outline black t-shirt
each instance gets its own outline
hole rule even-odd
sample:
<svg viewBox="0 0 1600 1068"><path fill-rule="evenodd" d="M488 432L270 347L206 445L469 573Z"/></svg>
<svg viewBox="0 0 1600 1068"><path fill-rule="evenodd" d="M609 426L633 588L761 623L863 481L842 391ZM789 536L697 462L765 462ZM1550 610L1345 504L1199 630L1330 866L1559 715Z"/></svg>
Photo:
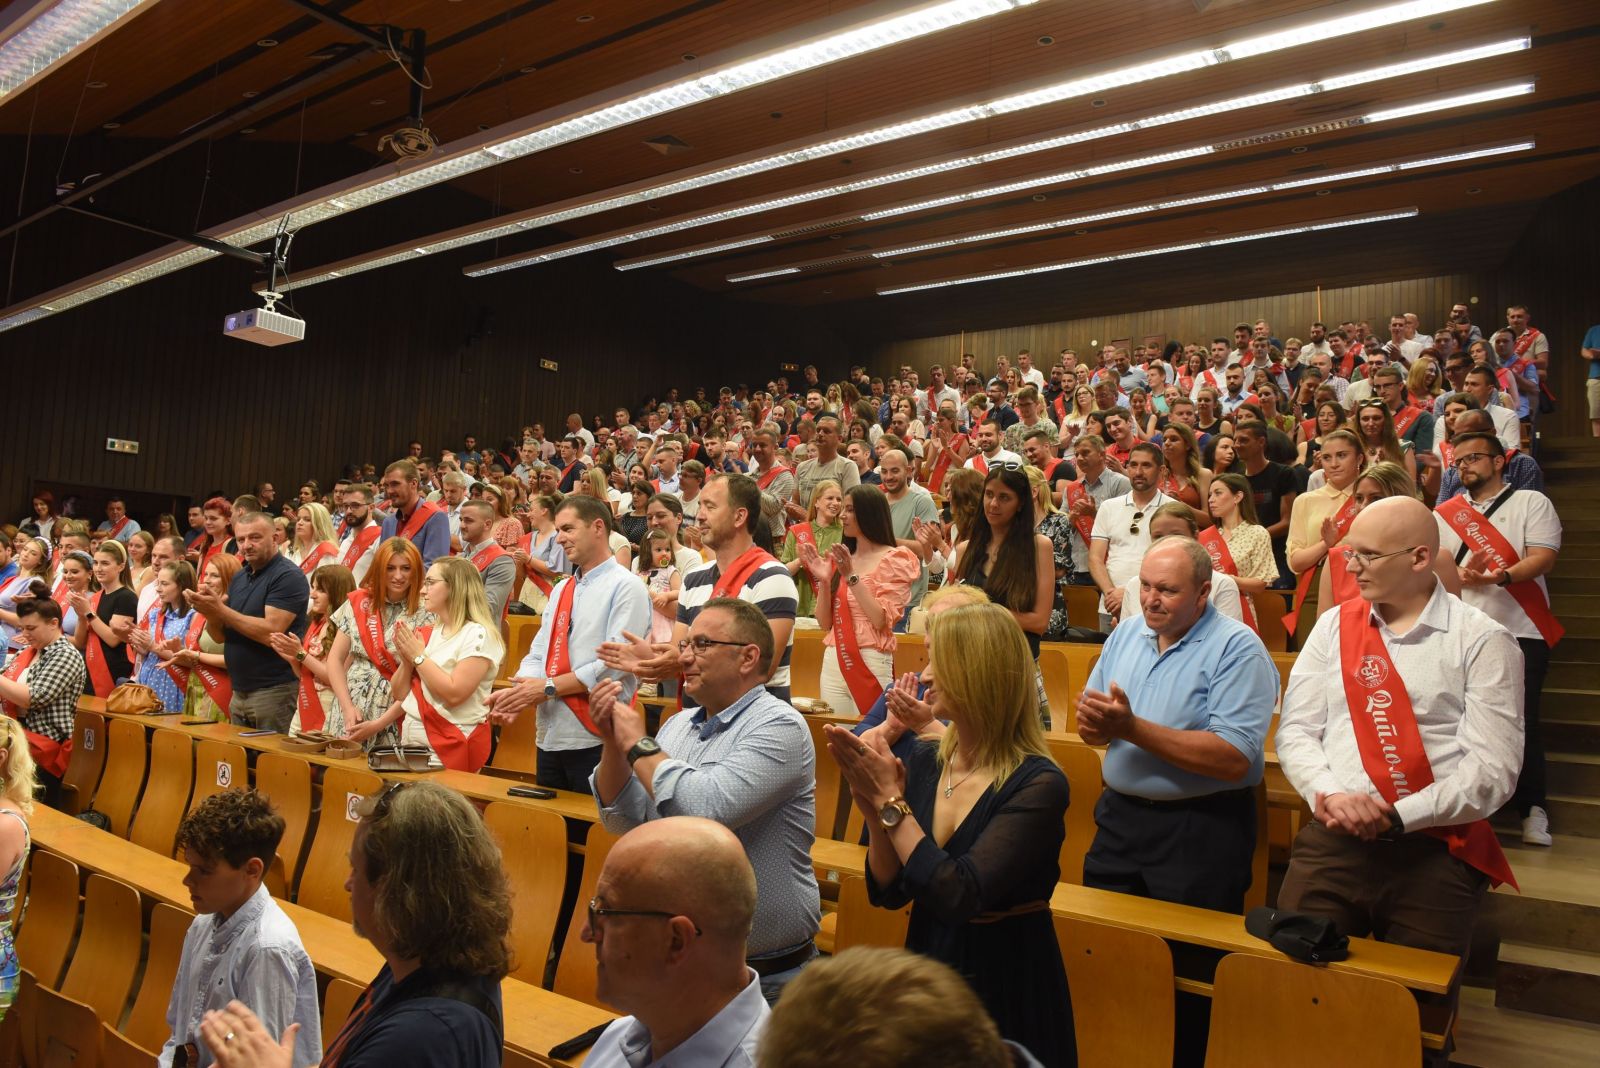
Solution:
<svg viewBox="0 0 1600 1068"><path fill-rule="evenodd" d="M96 612L97 617L109 625L113 616L126 616L137 621L138 596L129 588L124 586L113 592L101 594L98 608ZM115 646L103 643L106 663L113 681L125 679L133 674L127 646L125 641ZM92 680L86 680L85 693L92 694ZM80 623L80 627L90 624Z"/></svg>
<svg viewBox="0 0 1600 1068"><path fill-rule="evenodd" d="M1251 485L1258 519L1262 526L1269 527L1283 520L1282 501L1284 497L1297 492L1297 484L1292 469L1283 464L1269 461L1259 473L1246 475ZM1286 541L1286 535L1273 539L1278 542Z"/></svg>
<svg viewBox="0 0 1600 1068"><path fill-rule="evenodd" d="M228 588L228 607L245 616L265 617L266 607L279 608L296 614L288 632L298 638L303 636L307 627L309 583L299 567L284 556L277 555L257 573L247 562L235 575ZM235 630L225 629L224 656L234 692L246 693L296 681L296 675L269 645L255 641Z"/></svg>

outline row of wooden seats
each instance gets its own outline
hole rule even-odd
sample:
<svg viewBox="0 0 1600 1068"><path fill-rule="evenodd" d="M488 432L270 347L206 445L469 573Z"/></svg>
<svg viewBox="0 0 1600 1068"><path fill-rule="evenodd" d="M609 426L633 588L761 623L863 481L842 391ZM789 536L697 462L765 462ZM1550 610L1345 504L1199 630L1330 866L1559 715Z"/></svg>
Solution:
<svg viewBox="0 0 1600 1068"><path fill-rule="evenodd" d="M1424 1047L1418 1005L1410 990L1394 980L1325 969L1260 955L1230 952L1218 963L1210 991L1212 1007L1206 1062L1208 1068L1269 1064L1368 1065L1377 1068L1416 1068ZM1138 1068L1167 1068L1173 1063L1176 992L1184 986L1176 975L1171 945L1156 934L1057 913L1053 921L1071 992L1079 1064ZM835 953L859 945L897 947L905 945L909 911L871 908L863 879L852 875L840 887Z"/></svg>

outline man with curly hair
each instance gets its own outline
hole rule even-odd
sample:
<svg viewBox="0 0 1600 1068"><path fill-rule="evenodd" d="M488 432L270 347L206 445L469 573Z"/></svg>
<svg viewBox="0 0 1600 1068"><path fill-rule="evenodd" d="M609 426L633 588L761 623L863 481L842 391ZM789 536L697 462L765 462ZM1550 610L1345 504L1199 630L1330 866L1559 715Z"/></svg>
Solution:
<svg viewBox="0 0 1600 1068"><path fill-rule="evenodd" d="M184 880L198 915L189 928L166 1017L171 1032L159 1056L160 1068L176 1065L204 1068L216 1062L200 1037L200 1024L206 1011L220 1009L237 999L255 1007L274 1034L299 1023L293 1047L295 1064L315 1064L322 1058L317 977L295 926L270 895L263 882L286 825L265 796L253 790L230 790L206 798L181 823L176 840L189 871Z"/></svg>

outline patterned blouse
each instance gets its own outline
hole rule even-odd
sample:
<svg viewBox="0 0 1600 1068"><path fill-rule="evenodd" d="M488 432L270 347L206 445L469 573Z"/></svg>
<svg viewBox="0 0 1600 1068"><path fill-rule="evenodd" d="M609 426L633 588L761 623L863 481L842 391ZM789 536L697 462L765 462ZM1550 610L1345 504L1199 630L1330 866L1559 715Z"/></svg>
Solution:
<svg viewBox="0 0 1600 1068"><path fill-rule="evenodd" d="M1269 583L1278 581L1279 575L1272 549L1271 538L1263 525L1240 522L1231 532L1224 532L1224 538L1234 562L1239 577L1261 579Z"/></svg>

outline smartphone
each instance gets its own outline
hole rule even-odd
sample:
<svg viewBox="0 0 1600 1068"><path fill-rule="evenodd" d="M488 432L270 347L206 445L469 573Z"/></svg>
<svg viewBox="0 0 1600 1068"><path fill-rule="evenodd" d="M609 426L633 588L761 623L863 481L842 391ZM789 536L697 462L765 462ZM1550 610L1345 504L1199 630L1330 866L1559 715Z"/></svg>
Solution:
<svg viewBox="0 0 1600 1068"><path fill-rule="evenodd" d="M524 797L538 799L553 799L557 796L555 790L537 786L517 785L509 788L507 792L509 796Z"/></svg>
<svg viewBox="0 0 1600 1068"><path fill-rule="evenodd" d="M258 737L274 735L280 732L269 729L261 729L241 732L239 737Z"/></svg>
<svg viewBox="0 0 1600 1068"><path fill-rule="evenodd" d="M179 724L187 726L203 726L212 724L215 721L204 719L180 719Z"/></svg>

